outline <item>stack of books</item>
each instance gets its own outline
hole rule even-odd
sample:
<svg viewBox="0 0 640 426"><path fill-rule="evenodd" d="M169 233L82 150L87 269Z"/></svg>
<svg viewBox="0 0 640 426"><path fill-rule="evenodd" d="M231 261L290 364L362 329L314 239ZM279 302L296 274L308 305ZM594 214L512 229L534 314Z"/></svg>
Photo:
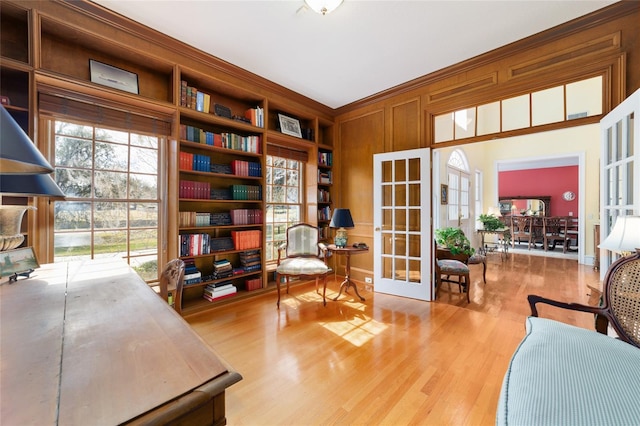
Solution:
<svg viewBox="0 0 640 426"><path fill-rule="evenodd" d="M237 293L237 288L229 281L222 282L216 283L211 283L205 286L203 293L204 298L209 301L214 301L222 299L228 297L230 297Z"/></svg>
<svg viewBox="0 0 640 426"><path fill-rule="evenodd" d="M220 259L222 260L217 260L213 262L213 275L214 279L219 279L228 278L233 276L233 269L231 263L226 259Z"/></svg>
<svg viewBox="0 0 640 426"><path fill-rule="evenodd" d="M244 273L248 273L261 270L261 259L259 250L250 250L239 253L240 261Z"/></svg>
<svg viewBox="0 0 640 426"><path fill-rule="evenodd" d="M183 281L183 283L185 286L202 282L202 276L201 271L198 270L195 264L195 260L192 258L188 259L184 259L185 267L185 271Z"/></svg>

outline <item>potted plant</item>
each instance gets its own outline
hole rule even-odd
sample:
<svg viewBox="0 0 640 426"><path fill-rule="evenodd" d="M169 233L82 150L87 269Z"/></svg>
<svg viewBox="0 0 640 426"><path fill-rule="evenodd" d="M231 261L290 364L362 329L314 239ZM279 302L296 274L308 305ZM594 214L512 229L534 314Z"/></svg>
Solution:
<svg viewBox="0 0 640 426"><path fill-rule="evenodd" d="M492 214L481 214L479 217L479 221L483 224L483 228L488 231L494 231L499 229L503 229L505 227L498 217Z"/></svg>
<svg viewBox="0 0 640 426"><path fill-rule="evenodd" d="M450 227L440 229L436 229L435 232L436 241L438 245L449 250L453 254L466 254L471 256L475 253L475 249L472 248L469 240L460 228Z"/></svg>

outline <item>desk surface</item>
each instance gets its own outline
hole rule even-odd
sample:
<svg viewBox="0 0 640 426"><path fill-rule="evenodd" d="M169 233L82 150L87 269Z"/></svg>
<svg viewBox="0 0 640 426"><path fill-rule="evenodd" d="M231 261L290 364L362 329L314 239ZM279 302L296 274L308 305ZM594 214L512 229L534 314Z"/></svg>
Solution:
<svg viewBox="0 0 640 426"><path fill-rule="evenodd" d="M240 380L241 376L233 371L202 341L182 318L174 311L123 261L108 259L44 265L33 273L31 278L0 286L1 351L0 390L0 424L12 425L35 424L119 424L156 408L175 398L223 376L228 386Z"/></svg>

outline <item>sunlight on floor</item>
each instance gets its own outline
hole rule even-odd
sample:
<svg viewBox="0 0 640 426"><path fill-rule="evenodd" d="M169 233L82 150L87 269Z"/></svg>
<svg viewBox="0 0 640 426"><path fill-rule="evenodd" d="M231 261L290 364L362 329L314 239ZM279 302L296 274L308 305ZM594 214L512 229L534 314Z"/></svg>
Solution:
<svg viewBox="0 0 640 426"><path fill-rule="evenodd" d="M361 315L354 315L353 318L341 321L319 322L323 327L346 340L355 346L360 347L377 335L381 333L389 327L386 324L379 322L364 314L365 305L359 302L341 302L346 306L353 310L360 311Z"/></svg>
<svg viewBox="0 0 640 426"><path fill-rule="evenodd" d="M340 310L349 311L348 318L342 320L322 321L317 322L324 328L347 341L355 346L360 347L388 328L386 324L377 321L365 314L366 305L360 302L345 300L339 300L335 302L331 300L339 294L327 288L326 298L328 303L341 303ZM322 302L322 298L321 294L316 293L315 288L310 290L281 300L281 304L293 309L297 309L304 303Z"/></svg>

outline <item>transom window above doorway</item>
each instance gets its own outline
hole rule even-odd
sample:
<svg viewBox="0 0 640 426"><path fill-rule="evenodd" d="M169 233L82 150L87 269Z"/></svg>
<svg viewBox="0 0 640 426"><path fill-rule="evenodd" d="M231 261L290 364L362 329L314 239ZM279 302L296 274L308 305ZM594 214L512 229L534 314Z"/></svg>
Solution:
<svg viewBox="0 0 640 426"><path fill-rule="evenodd" d="M571 120L579 118L601 115L603 110L602 104L603 82L602 75L591 78L489 103L435 116L434 121L434 143L440 143L520 129Z"/></svg>

